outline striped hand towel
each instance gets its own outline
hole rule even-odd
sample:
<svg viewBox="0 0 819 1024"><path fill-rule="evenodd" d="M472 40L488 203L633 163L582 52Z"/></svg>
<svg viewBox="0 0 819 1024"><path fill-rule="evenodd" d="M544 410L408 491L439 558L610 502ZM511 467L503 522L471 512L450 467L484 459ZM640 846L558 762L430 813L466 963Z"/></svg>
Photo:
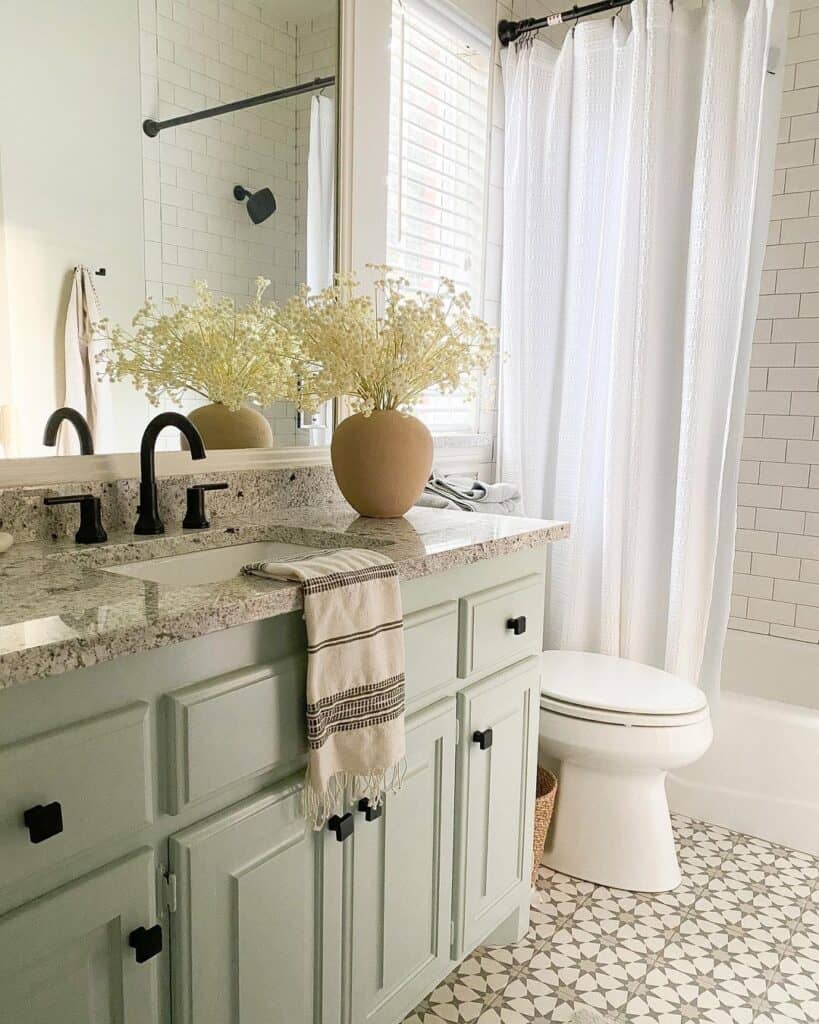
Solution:
<svg viewBox="0 0 819 1024"><path fill-rule="evenodd" d="M405 763L404 704L405 659L401 597L397 570L391 559L375 551L343 548L281 563L259 562L244 566L243 574L302 582L307 636L307 717L308 765L305 792L305 815L319 829L331 815L342 812L345 795L354 801L366 796L376 806L385 791L399 788Z"/></svg>

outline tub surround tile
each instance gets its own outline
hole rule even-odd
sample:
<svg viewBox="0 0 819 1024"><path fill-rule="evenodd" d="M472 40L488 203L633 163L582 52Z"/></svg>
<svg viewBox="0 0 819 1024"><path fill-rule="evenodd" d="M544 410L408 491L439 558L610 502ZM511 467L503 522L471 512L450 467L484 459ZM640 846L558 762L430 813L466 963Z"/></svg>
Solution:
<svg viewBox="0 0 819 1024"><path fill-rule="evenodd" d="M17 544L0 557L0 689L204 635L208 633L301 609L300 585L240 576L218 583L176 588L103 571L107 566L237 544L268 540L317 547L382 547L396 562L402 579L411 580L467 564L541 546L569 535L567 523L419 508L396 520L362 519L347 506L297 507L274 510L258 506L228 518L212 516L211 530L191 532L169 524L163 537L146 537L110 530L108 543L82 548L65 538Z"/></svg>
<svg viewBox="0 0 819 1024"><path fill-rule="evenodd" d="M819 245L813 238L819 218L819 166L810 159L805 166L797 166L808 152L803 143L819 139L819 115L816 111L819 53L816 8L808 21L805 10L793 9L780 126L780 157L791 167L776 174L769 240L755 332L752 379L742 458L758 465L758 479L747 466L743 479L737 550L748 553L755 532L766 531L775 539L765 548L774 556L788 555L789 538L806 533L804 513L819 507L819 380L815 369L819 362ZM799 619L807 605L798 589L780 601L737 602L730 624L733 629L817 645L819 632L803 626ZM794 564L786 559L756 560L749 571L762 588L775 589L779 581L808 578L809 569L803 561L800 575L794 576ZM740 579L733 593L740 598L747 595L747 583ZM816 0L800 0L798 7L813 8Z"/></svg>

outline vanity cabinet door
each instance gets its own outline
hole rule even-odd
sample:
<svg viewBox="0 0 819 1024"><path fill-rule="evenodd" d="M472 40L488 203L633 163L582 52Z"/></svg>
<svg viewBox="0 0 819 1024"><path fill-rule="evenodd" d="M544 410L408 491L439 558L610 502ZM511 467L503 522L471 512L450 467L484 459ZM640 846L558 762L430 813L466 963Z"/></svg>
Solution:
<svg viewBox="0 0 819 1024"><path fill-rule="evenodd" d="M454 956L458 959L478 945L527 898L530 881L540 675L539 660L532 658L469 687L458 694L459 742L457 764L456 899Z"/></svg>
<svg viewBox="0 0 819 1024"><path fill-rule="evenodd" d="M178 907L173 917L173 999L175 1024L309 1024L322 1018L316 999L321 958L319 954L323 900L320 890L319 849L325 834L313 832L303 817L300 782L280 786L170 838L171 869L177 878Z"/></svg>
<svg viewBox="0 0 819 1024"><path fill-rule="evenodd" d="M156 926L156 886L153 852L145 850L40 898L0 918L0 1021L16 1024L155 1024L159 1021L158 954L137 963L137 951L129 945L129 935L140 928L151 929Z"/></svg>
<svg viewBox="0 0 819 1024"><path fill-rule="evenodd" d="M347 843L352 862L346 865L352 872L351 930L351 1020L357 1024L393 1024L411 1010L448 972L450 965L450 933L454 797L454 759L456 728L454 699L449 699L415 715L407 724L407 773L401 791L386 796L379 813L369 821L365 812L356 808L353 843Z"/></svg>

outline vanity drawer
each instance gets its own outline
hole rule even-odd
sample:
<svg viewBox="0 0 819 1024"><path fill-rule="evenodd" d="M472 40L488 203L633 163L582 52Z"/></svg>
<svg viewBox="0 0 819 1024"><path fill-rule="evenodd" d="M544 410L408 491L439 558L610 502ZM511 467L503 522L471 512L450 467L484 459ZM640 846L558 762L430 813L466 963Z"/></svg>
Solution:
<svg viewBox="0 0 819 1024"><path fill-rule="evenodd" d="M541 650L544 597L544 581L541 575L533 574L461 598L458 661L458 674L461 679L471 678L503 668Z"/></svg>
<svg viewBox="0 0 819 1024"><path fill-rule="evenodd" d="M455 680L457 665L458 609L456 600L452 600L406 614L404 618L404 630L406 657L406 702L408 709L415 710L438 699L444 695L441 691Z"/></svg>
<svg viewBox="0 0 819 1024"><path fill-rule="evenodd" d="M303 656L292 656L269 664L235 672L183 688L166 696L169 755L169 775L166 795L167 811L173 813L230 785L294 760L306 751L306 662Z"/></svg>
<svg viewBox="0 0 819 1024"><path fill-rule="evenodd" d="M149 704L140 703L0 748L0 885L6 886L109 839L148 824L153 820L149 718Z"/></svg>

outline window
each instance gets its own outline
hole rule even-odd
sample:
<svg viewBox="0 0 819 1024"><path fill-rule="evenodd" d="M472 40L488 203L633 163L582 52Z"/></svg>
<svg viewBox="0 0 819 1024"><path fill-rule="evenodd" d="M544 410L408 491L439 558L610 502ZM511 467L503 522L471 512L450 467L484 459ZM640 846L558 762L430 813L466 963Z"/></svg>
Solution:
<svg viewBox="0 0 819 1024"><path fill-rule="evenodd" d="M387 263L404 274L417 290L432 290L442 275L470 293L477 313L482 309L484 267L487 160L487 128L490 57L489 42L446 4L432 0L394 0L391 63L387 237ZM414 412L437 434L476 434L478 427L478 402L461 394L443 395L431 390L420 399Z"/></svg>

